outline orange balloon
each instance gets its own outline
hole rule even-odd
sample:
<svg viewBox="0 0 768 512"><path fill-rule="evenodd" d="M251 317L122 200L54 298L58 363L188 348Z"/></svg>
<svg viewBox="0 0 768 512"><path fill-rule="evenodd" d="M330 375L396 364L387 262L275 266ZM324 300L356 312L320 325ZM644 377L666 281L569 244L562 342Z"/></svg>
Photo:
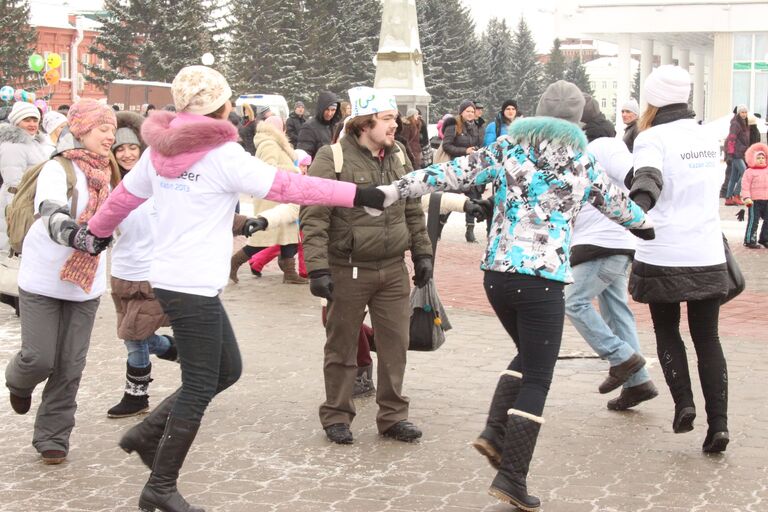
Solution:
<svg viewBox="0 0 768 512"><path fill-rule="evenodd" d="M50 69L44 74L44 79L48 85L55 85L59 82L60 78L60 74L58 69Z"/></svg>

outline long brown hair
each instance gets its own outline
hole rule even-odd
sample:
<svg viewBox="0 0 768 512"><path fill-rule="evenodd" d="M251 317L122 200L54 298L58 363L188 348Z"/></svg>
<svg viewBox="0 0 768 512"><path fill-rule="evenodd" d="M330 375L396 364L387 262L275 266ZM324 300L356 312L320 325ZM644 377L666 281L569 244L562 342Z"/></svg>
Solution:
<svg viewBox="0 0 768 512"><path fill-rule="evenodd" d="M640 132L645 130L651 127L654 120L659 110L659 107L648 105L641 115L638 121L637 125Z"/></svg>

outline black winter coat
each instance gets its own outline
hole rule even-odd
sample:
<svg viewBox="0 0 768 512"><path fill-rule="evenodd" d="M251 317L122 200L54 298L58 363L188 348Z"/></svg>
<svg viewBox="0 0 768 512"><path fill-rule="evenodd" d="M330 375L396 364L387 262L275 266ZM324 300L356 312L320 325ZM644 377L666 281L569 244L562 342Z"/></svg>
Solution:
<svg viewBox="0 0 768 512"><path fill-rule="evenodd" d="M299 133L306 120L303 116L299 116L293 111L289 116L286 125L286 134L291 145L296 147L298 141Z"/></svg>
<svg viewBox="0 0 768 512"><path fill-rule="evenodd" d="M470 147L480 148L483 144L479 129L475 123L464 123L461 135L457 133L457 123L456 119L451 117L444 122L443 129L444 136L442 144L444 151L452 158L462 157L467 155L466 150Z"/></svg>
<svg viewBox="0 0 768 512"><path fill-rule="evenodd" d="M301 149L305 151L314 159L317 152L322 146L331 144L334 127L341 119L340 102L337 96L331 92L325 91L320 93L316 106L315 116L304 124L299 132L296 149ZM335 104L337 108L336 112L330 121L326 121L323 116L323 112L328 108Z"/></svg>

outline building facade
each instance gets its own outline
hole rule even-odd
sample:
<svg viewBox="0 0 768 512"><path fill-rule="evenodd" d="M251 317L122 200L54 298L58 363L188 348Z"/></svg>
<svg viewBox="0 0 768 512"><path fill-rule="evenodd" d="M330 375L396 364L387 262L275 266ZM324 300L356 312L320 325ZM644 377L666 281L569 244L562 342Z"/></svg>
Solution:
<svg viewBox="0 0 768 512"><path fill-rule="evenodd" d="M628 100L631 94L619 97L618 81L619 83L618 57L599 57L584 64L585 69L589 77L594 99L597 100L601 111L609 120L616 123L617 117L617 112L623 103ZM630 63L631 75L633 78L639 67L639 62L633 58Z"/></svg>

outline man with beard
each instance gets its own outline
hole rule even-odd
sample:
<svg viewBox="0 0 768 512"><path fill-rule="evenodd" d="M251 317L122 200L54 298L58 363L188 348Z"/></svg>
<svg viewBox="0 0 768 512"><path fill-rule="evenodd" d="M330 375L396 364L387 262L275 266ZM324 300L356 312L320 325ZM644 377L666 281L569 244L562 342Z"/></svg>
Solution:
<svg viewBox="0 0 768 512"><path fill-rule="evenodd" d="M295 148L305 150L314 160L317 151L323 146L331 143L335 125L341 120L340 100L333 92L325 91L319 94L316 104L316 109L315 116L303 124L298 134L298 141Z"/></svg>
<svg viewBox="0 0 768 512"><path fill-rule="evenodd" d="M356 355L359 329L368 306L377 342L377 352L379 360L376 399L378 405L377 428L383 436L407 442L421 438L422 432L408 420L408 399L402 391L408 344L410 314L408 272L404 260L405 251L410 250L415 269L414 283L424 287L432 273L432 249L426 230L424 216L419 200L404 200L387 207L383 215L373 216L358 207L345 212L341 208L318 207L302 208L300 218L304 239L304 251L312 295L328 299L324 369L326 400L320 407L320 419L329 441L340 444L352 444L353 437L349 427L355 415L352 393L357 372ZM338 146L321 148L308 171L310 175L352 182L362 188L388 184L413 169L403 146L395 142L397 106L394 96L368 87L357 87L349 91L353 111ZM337 174L336 166L339 160L344 160Z"/></svg>

